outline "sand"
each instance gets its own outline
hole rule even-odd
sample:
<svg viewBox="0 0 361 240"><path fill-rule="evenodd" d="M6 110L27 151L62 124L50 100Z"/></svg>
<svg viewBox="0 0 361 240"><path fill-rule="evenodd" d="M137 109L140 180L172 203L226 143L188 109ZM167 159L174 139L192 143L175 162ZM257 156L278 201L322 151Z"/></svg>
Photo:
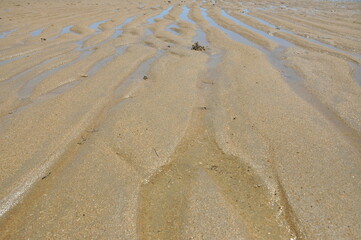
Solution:
<svg viewBox="0 0 361 240"><path fill-rule="evenodd" d="M312 239L359 239L361 234L361 2L357 1L247 1L165 1L153 0L137 1L7 0L0 3L0 239L248 239ZM196 42L205 47L204 51L194 51L191 46Z"/></svg>

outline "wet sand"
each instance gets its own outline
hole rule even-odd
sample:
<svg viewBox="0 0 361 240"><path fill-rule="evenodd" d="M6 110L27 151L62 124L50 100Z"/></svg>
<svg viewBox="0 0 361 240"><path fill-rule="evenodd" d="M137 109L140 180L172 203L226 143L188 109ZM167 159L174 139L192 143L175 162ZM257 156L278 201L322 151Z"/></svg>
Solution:
<svg viewBox="0 0 361 240"><path fill-rule="evenodd" d="M95 1L12 0L0 3L0 179L0 239L334 239L358 239L361 234L361 1L319 1L218 1L214 4L210 1ZM206 47L204 52L191 50L194 41Z"/></svg>

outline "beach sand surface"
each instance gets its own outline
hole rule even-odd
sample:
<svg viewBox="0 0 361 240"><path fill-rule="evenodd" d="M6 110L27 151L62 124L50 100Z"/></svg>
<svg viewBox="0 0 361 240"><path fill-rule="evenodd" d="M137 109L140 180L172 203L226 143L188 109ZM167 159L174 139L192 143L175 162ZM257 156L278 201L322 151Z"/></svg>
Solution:
<svg viewBox="0 0 361 240"><path fill-rule="evenodd" d="M273 0L244 2L231 0L206 1L174 0L169 1L63 0L7 0L0 3L0 239L198 239L259 239L275 240L360 239L361 232L361 1L290 0L282 2ZM205 48L196 51L191 48L196 41Z"/></svg>

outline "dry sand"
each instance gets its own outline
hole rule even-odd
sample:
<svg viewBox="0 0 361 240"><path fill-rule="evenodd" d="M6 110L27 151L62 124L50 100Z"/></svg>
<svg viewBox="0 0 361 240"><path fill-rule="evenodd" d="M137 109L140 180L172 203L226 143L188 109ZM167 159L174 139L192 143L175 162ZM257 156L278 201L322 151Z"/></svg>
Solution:
<svg viewBox="0 0 361 240"><path fill-rule="evenodd" d="M0 239L283 239L290 240L311 239L361 239L361 2L306 0L241 2L232 0L215 1L101 0L60 1L50 0L2 0L0 7ZM196 41L207 48L203 51L192 51L191 46Z"/></svg>

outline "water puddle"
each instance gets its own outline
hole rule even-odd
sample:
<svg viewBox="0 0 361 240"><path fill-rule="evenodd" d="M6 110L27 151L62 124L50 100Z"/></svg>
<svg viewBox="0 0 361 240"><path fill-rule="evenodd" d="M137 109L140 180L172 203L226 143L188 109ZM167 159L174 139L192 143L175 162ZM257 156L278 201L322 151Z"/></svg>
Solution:
<svg viewBox="0 0 361 240"><path fill-rule="evenodd" d="M248 14L250 11L247 9L243 9L242 13L244 14Z"/></svg>
<svg viewBox="0 0 361 240"><path fill-rule="evenodd" d="M197 29L196 35L192 40L193 42L197 42L201 45L204 46L208 46L210 45L208 41L207 42L207 37L205 32L199 27ZM190 20L189 15L190 9L186 6L184 6L183 9L182 13L180 14L180 18L181 20L189 22L189 23L197 25L197 23L191 19Z"/></svg>
<svg viewBox="0 0 361 240"><path fill-rule="evenodd" d="M51 99L64 93L68 90L72 88L78 84L81 80L75 80L77 81L70 82L62 85L43 95L42 95L35 99L31 101L28 101L24 104L14 110L12 110L13 114L18 114L27 109L42 102L51 100Z"/></svg>
<svg viewBox="0 0 361 240"><path fill-rule="evenodd" d="M52 75L61 69L62 69L70 65L70 63L66 63L68 64L65 64L56 68L46 71L40 74L34 78L29 81L18 93L19 98L23 99L26 98L30 97L33 91L38 84L43 80L51 75Z"/></svg>
<svg viewBox="0 0 361 240"><path fill-rule="evenodd" d="M288 47L292 47L296 46L292 43L284 39L269 35L269 34L244 23L238 19L230 15L223 10L221 10L221 15L231 20L239 25L257 33L262 36L267 38L268 39L277 43L281 46Z"/></svg>
<svg viewBox="0 0 361 240"><path fill-rule="evenodd" d="M183 9L182 13L180 15L180 19L184 21L186 21L193 24L196 24L196 22L189 18L189 14L190 10L187 6L184 6Z"/></svg>
<svg viewBox="0 0 361 240"><path fill-rule="evenodd" d="M60 35L61 35L69 33L73 33L71 30L71 28L75 25L69 25L71 26L64 27L61 32Z"/></svg>
<svg viewBox="0 0 361 240"><path fill-rule="evenodd" d="M0 34L0 39L2 39L6 37L10 34L16 31L18 29L15 29L11 30L4 32Z"/></svg>
<svg viewBox="0 0 361 240"><path fill-rule="evenodd" d="M322 46L333 50L339 52L346 54L351 55L360 59L361 59L361 54L358 54L350 52L345 51L328 44L324 43L314 39L308 38L301 36L299 36L306 40L308 41ZM295 35L297 34L293 34ZM300 35L297 35L298 36Z"/></svg>
<svg viewBox="0 0 361 240"><path fill-rule="evenodd" d="M38 84L45 79L50 76L63 69L89 56L94 51L84 51L78 58L70 62L52 69L46 71L38 75L29 81L18 93L19 98L23 99L27 98L31 96L33 91Z"/></svg>
<svg viewBox="0 0 361 240"><path fill-rule="evenodd" d="M95 46L83 47L85 42L92 36L88 36L76 42L78 46L75 50L77 51L81 51L81 55L76 59L68 63L50 70L44 72L40 74L31 80L20 90L18 94L20 98L24 99L30 97L33 91L38 84L46 78L67 67L91 55L95 51L94 48ZM116 49L116 53L113 55L102 60L97 63L91 68L87 74L88 76L92 76L117 56L124 53L126 47L123 46ZM121 25L117 26L116 32L108 42L114 38L119 36L123 32L120 32L122 27L132 21L134 17L126 19ZM110 20L104 20L92 24L88 27L95 30L94 34L98 34L101 30L99 30L99 25L106 22ZM72 26L68 26L63 32L66 32L71 29ZM30 72L33 69L29 69L26 73Z"/></svg>
<svg viewBox="0 0 361 240"><path fill-rule="evenodd" d="M100 33L102 31L99 29L99 25L109 20L105 20L103 21L97 22L90 25L88 27L93 29L94 31L94 33L90 35L85 37L82 39L75 42L78 47L74 50L79 51L87 51L92 49L98 45L92 46L84 47L85 42L91 38L93 36Z"/></svg>
<svg viewBox="0 0 361 240"><path fill-rule="evenodd" d="M49 40L53 40L65 34L70 33L75 33L71 31L71 28L75 25L70 25L65 27L61 30L60 34L54 36L48 39Z"/></svg>
<svg viewBox="0 0 361 240"><path fill-rule="evenodd" d="M93 36L98 34L102 32L103 31L99 28L101 24L102 24L109 21L110 19L105 20L93 23L88 26L90 28L94 30L94 33L78 41L76 41L76 43L79 47L75 50L79 51L83 51L92 49L98 46L108 42L120 36L123 32L122 27L133 20L136 17L130 17L132 18L127 18L123 23L116 27L116 31L115 32L110 38L103 41L97 44L92 46L84 47L85 42L91 38Z"/></svg>
<svg viewBox="0 0 361 240"><path fill-rule="evenodd" d="M289 67L282 61L279 59L282 59L282 54L285 49L286 48L281 47L272 52L265 52L268 58L270 63L276 68L287 81L289 83L293 84L297 83L301 83L303 80L297 73L293 68Z"/></svg>
<svg viewBox="0 0 361 240"><path fill-rule="evenodd" d="M93 29L96 33L99 33L103 31L99 28L101 24L108 22L110 19L106 19L108 20L104 20L90 24L89 27L89 28Z"/></svg>
<svg viewBox="0 0 361 240"><path fill-rule="evenodd" d="M351 67L352 65L353 71L353 78L358 85L361 86L361 66L353 62L350 62Z"/></svg>
<svg viewBox="0 0 361 240"><path fill-rule="evenodd" d="M166 30L178 36L179 35L181 34L177 31L175 31L180 29L178 25L175 23L171 24L166 27Z"/></svg>
<svg viewBox="0 0 361 240"><path fill-rule="evenodd" d="M44 72L40 74L31 80L19 91L18 96L22 99L27 98L31 96L33 91L38 84L46 78L67 67L91 55L94 51L95 50L87 50L82 52L80 56L76 59L68 63L55 68ZM112 55L101 60L94 64L87 73L86 76L90 77L94 76L97 72L112 61L116 57L123 54L127 48L127 46L121 46L117 48L116 47L116 52ZM73 84L68 83L70 84L64 84L68 86L67 88L68 90L69 86L73 86ZM78 80L74 82L78 82L81 80ZM59 88L57 92L61 91L59 90Z"/></svg>
<svg viewBox="0 0 361 240"><path fill-rule="evenodd" d="M0 61L0 66L2 66L12 62L16 61L25 57L26 56L16 56L18 57L11 58L6 60Z"/></svg>
<svg viewBox="0 0 361 240"><path fill-rule="evenodd" d="M217 28L222 31L229 37L233 40L240 43L253 47L262 51L264 51L264 49L260 46L247 39L240 35L217 24L208 14L207 10L203 8L201 8L201 13L202 15L213 27Z"/></svg>
<svg viewBox="0 0 361 240"><path fill-rule="evenodd" d="M12 77L5 81L3 82L10 82L20 78L22 78L29 74L30 72L35 70L40 67L45 65L57 59L59 57L53 57L53 58L46 60L37 65L26 70Z"/></svg>
<svg viewBox="0 0 361 240"><path fill-rule="evenodd" d="M277 26L270 23L262 19L252 16L248 14L249 12L250 11L246 12L243 11L242 14L248 17L254 18L255 19L261 23L269 27L273 28L277 28ZM287 31L286 29L285 31Z"/></svg>
<svg viewBox="0 0 361 240"><path fill-rule="evenodd" d="M165 10L163 11L159 14L150 18L147 20L147 24L150 24L155 23L155 19L161 18L161 19L165 17L173 7L174 6L171 6L169 7Z"/></svg>
<svg viewBox="0 0 361 240"><path fill-rule="evenodd" d="M127 46L123 46L116 48L116 53L112 55L101 60L94 65L87 73L88 77L92 77L93 76L101 69L112 61L118 56L124 54L127 48Z"/></svg>
<svg viewBox="0 0 361 240"><path fill-rule="evenodd" d="M359 145L360 138L356 136L353 130L346 124L331 110L326 106L316 97L309 92L306 87L302 84L303 80L293 68L287 66L285 62L282 61L282 54L285 48L286 47L280 47L272 52L268 51L265 49L233 32L220 26L212 19L208 15L206 10L202 8L202 16L213 26L221 30L233 40L257 49L261 51L268 57L269 61L281 74L284 79L299 97L303 99L311 105L314 109L320 113L345 136L353 143L356 145ZM355 70L355 74L356 76L360 70Z"/></svg>
<svg viewBox="0 0 361 240"><path fill-rule="evenodd" d="M75 42L76 46L77 45L79 46L74 50L79 51L83 51L92 50L90 49L94 48L94 46L84 47L85 42L91 38L93 36L91 35L89 36L88 36L82 39Z"/></svg>
<svg viewBox="0 0 361 240"><path fill-rule="evenodd" d="M321 42L317 40L313 39L298 35L292 32L278 27L264 20L254 16L249 15L249 10L248 12L244 12L243 10L242 14L244 15L255 19L261 23L267 26L278 29L279 31L295 36L300 37L307 41L314 43L333 50L338 52L346 54L351 55L360 59L361 59L361 54L354 53L345 51L328 44Z"/></svg>
<svg viewBox="0 0 361 240"><path fill-rule="evenodd" d="M197 30L196 36L193 38L193 42L197 42L201 45L204 46L208 46L210 45L208 41L207 42L207 37L205 32L199 27Z"/></svg>
<svg viewBox="0 0 361 240"><path fill-rule="evenodd" d="M117 26L116 25L115 32L111 37L109 40L109 41L114 39L120 36L123 32L123 27L128 24L132 22L135 18L135 16L131 17L130 17L126 19L123 23Z"/></svg>
<svg viewBox="0 0 361 240"><path fill-rule="evenodd" d="M72 32L71 29L74 25L69 25L71 26L67 26L62 29L61 33L52 37L48 38L48 40L52 40L57 38L64 34L68 33L72 33L77 34L79 33ZM20 56L13 58L2 61L0 61L0 66L16 61L25 57L26 56ZM44 27L39 29L38 29L30 33L30 34L32 37L40 35L43 32L45 28ZM13 31L15 31L14 29Z"/></svg>
<svg viewBox="0 0 361 240"><path fill-rule="evenodd" d="M230 30L223 27L219 25L209 16L208 15L207 10L202 8L201 10L202 12L202 16L213 26L221 30L222 31L233 40L242 44L255 48L259 50L267 56L272 64L273 65L274 65L276 69L280 70L283 74L288 80L296 81L296 82L301 80L301 79L292 68L289 68L284 65L279 59L282 52L284 51L285 47L283 46L280 47L273 52L268 51L259 45ZM239 21L243 26L247 26L237 19L232 18L231 19L237 20L237 24Z"/></svg>
<svg viewBox="0 0 361 240"><path fill-rule="evenodd" d="M41 34L45 28L44 27L39 29L38 29L30 33L30 34L32 37L37 36Z"/></svg>
<svg viewBox="0 0 361 240"><path fill-rule="evenodd" d="M123 23L117 26L116 25L115 31L111 37L97 44L92 46L84 47L85 42L91 38L92 36L100 33L100 31L96 31L91 35L86 37L81 40L80 40L75 43L79 46L76 50L80 51L89 50L109 42L115 39L123 34L123 27L128 24L132 22L136 17L137 16L133 16L128 18L123 22ZM94 24L97 24L97 27L95 25L95 28L98 28L101 23L97 22L97 23L92 24L93 26L94 28ZM105 22L107 21L109 21L110 20L105 20ZM103 23L104 23L104 21L102 21Z"/></svg>

